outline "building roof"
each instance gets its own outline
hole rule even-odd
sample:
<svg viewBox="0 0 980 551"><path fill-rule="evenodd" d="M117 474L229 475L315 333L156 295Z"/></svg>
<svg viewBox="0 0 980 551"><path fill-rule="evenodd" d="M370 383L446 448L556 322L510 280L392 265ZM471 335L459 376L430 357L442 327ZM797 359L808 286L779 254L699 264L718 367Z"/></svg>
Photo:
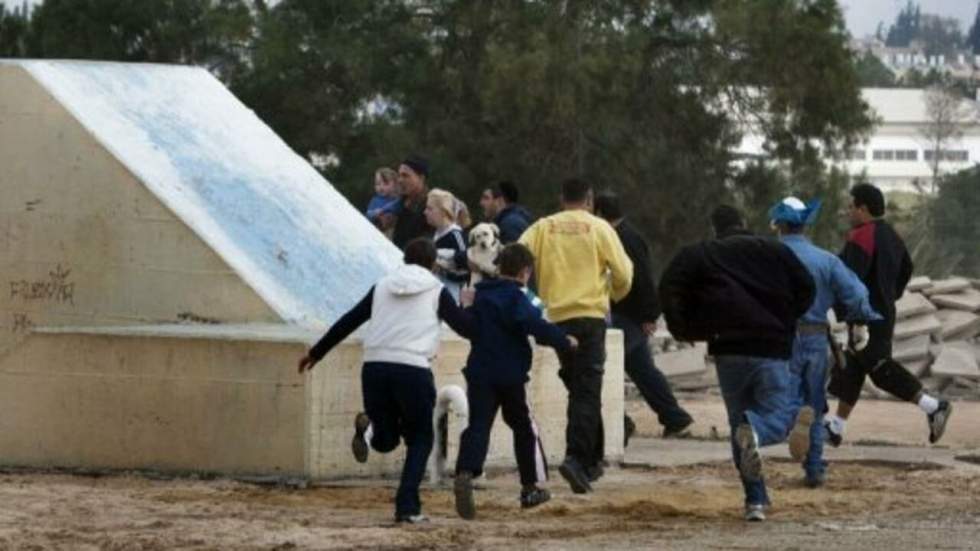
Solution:
<svg viewBox="0 0 980 551"><path fill-rule="evenodd" d="M208 245L286 322L330 324L362 297L376 279L400 263L401 253L303 158L295 153L269 128L206 70L187 66L64 61L3 60L24 68L151 192Z"/></svg>
<svg viewBox="0 0 980 551"><path fill-rule="evenodd" d="M878 115L885 124L922 124L930 121L926 106L926 89L870 88L862 88L862 95L864 99ZM972 110L976 109L974 102L963 99L962 106Z"/></svg>

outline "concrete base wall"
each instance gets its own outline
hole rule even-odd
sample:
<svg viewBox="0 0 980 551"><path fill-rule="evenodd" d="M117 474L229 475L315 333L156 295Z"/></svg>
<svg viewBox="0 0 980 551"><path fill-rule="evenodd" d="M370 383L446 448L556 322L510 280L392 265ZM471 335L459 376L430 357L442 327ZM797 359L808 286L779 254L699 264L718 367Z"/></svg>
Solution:
<svg viewBox="0 0 980 551"><path fill-rule="evenodd" d="M366 465L353 462L350 450L353 416L363 408L360 382L361 360L361 345L355 340L350 340L331 352L312 373L309 386L310 413L308 470L312 477L322 479L364 476L399 472L404 452L402 447L387 455L372 453ZM567 397L567 392L558 376L558 359L553 349L534 346L533 364L528 391L533 416L537 424L549 464L556 465L564 458ZM624 402L623 352L621 331L611 330L607 337L607 358L602 400L605 432L606 459L619 462L623 457L623 426ZM450 384L466 389L462 371L469 349L469 342L445 330L442 346L434 368L437 389ZM493 430L487 465L492 466L516 466L511 432L498 414ZM466 427L451 415L447 465L452 470L457 454L459 433Z"/></svg>
<svg viewBox="0 0 980 551"><path fill-rule="evenodd" d="M0 359L0 464L22 467L100 469L148 469L168 471L205 471L236 475L304 476L321 479L398 474L405 450L385 455L372 453L368 464L356 464L350 453L353 414L362 409L360 378L361 346L355 337L338 347L309 375L296 374L296 361L319 335L294 326L187 326L38 329ZM552 349L536 348L529 395L550 463L556 463L564 456L566 392L557 376L558 362ZM621 334L610 331L603 401L607 460L622 460L623 362ZM435 372L438 387L453 383L465 388L461 372L470 345L446 329ZM489 466L514 466L511 434L498 415L488 461ZM451 415L448 466L455 462L462 423Z"/></svg>

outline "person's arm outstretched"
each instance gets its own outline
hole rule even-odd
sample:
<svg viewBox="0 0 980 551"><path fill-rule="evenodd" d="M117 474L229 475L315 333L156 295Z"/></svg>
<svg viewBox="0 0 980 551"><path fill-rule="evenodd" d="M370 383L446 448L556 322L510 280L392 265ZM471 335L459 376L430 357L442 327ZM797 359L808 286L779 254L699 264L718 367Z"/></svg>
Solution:
<svg viewBox="0 0 980 551"><path fill-rule="evenodd" d="M353 308L343 315L311 349L298 361L298 369L300 373L313 368L329 351L352 333L370 318L373 300L374 286L368 292Z"/></svg>

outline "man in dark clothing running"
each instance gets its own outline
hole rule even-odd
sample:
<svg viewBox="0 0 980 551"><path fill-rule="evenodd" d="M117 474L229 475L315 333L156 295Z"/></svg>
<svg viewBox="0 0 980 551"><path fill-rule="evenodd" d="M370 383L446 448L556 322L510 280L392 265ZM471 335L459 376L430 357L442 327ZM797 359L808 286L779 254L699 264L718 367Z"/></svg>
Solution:
<svg viewBox="0 0 980 551"><path fill-rule="evenodd" d="M852 227L840 257L848 268L855 272L870 293L870 304L885 320L868 323L868 345L858 353L851 350L846 353L846 368L832 372L829 392L839 398L836 415L828 415L825 424L830 444L840 446L846 421L857 402L867 376L880 388L901 399L917 404L927 415L930 443L935 443L941 438L953 407L948 401L935 398L924 391L922 383L891 356L896 312L895 303L902 295L913 271L912 261L904 244L891 225L882 219L885 212L885 201L882 192L871 184L863 183L852 187L849 216Z"/></svg>
<svg viewBox="0 0 980 551"><path fill-rule="evenodd" d="M424 237L431 237L434 230L428 223L424 214L429 190L426 181L428 173L428 163L422 157L410 156L402 162L398 170L399 184L401 188L402 200L402 206L395 222L391 241L400 249L404 249L407 243L417 238Z"/></svg>
<svg viewBox="0 0 980 551"><path fill-rule="evenodd" d="M815 295L815 285L808 271L789 248L775 240L736 234L684 247L670 263L661 279L660 294L669 331L679 340L708 342L709 354L714 356L720 385L729 420L734 462L740 473L745 493L745 519L751 521L763 521L769 501L762 475L762 464L759 447L784 442L795 420L791 395L789 364L798 320L809 308ZM742 225L736 211L734 215L735 223L718 230L719 220L713 215L717 233L736 229Z"/></svg>
<svg viewBox="0 0 980 551"><path fill-rule="evenodd" d="M612 305L612 324L624 333L625 370L651 409L657 413L664 437L681 436L693 422L692 417L678 403L663 373L656 367L648 339L652 336L656 328L656 322L661 313L655 283L652 272L648 245L641 235L627 222L622 212L618 195L612 192L603 192L596 196L594 202L595 213L613 226L634 266L633 286L627 296ZM624 429L627 443L631 432L636 427L627 415Z"/></svg>

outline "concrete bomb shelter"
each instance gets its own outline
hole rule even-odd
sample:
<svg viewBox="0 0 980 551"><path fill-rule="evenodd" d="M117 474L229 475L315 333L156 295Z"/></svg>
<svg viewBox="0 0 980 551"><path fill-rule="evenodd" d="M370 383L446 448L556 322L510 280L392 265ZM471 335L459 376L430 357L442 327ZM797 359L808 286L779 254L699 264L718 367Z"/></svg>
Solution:
<svg viewBox="0 0 980 551"><path fill-rule="evenodd" d="M204 69L179 66L90 62L0 60L0 275L8 286L0 294L0 465L92 469L139 469L332 478L396 472L401 460L397 454L358 465L350 455L351 418L360 408L360 343L356 334L305 377L296 373L295 361L326 327L363 296L376 279L400 262L400 252L313 168ZM551 350L536 349L530 395L550 461L563 456L566 393L557 376L557 359ZM604 395L607 458L622 459L623 361L620 333L610 331ZM469 344L444 328L444 343L434 369L438 386L463 383L461 371ZM488 464L512 465L509 429L495 431Z"/></svg>

